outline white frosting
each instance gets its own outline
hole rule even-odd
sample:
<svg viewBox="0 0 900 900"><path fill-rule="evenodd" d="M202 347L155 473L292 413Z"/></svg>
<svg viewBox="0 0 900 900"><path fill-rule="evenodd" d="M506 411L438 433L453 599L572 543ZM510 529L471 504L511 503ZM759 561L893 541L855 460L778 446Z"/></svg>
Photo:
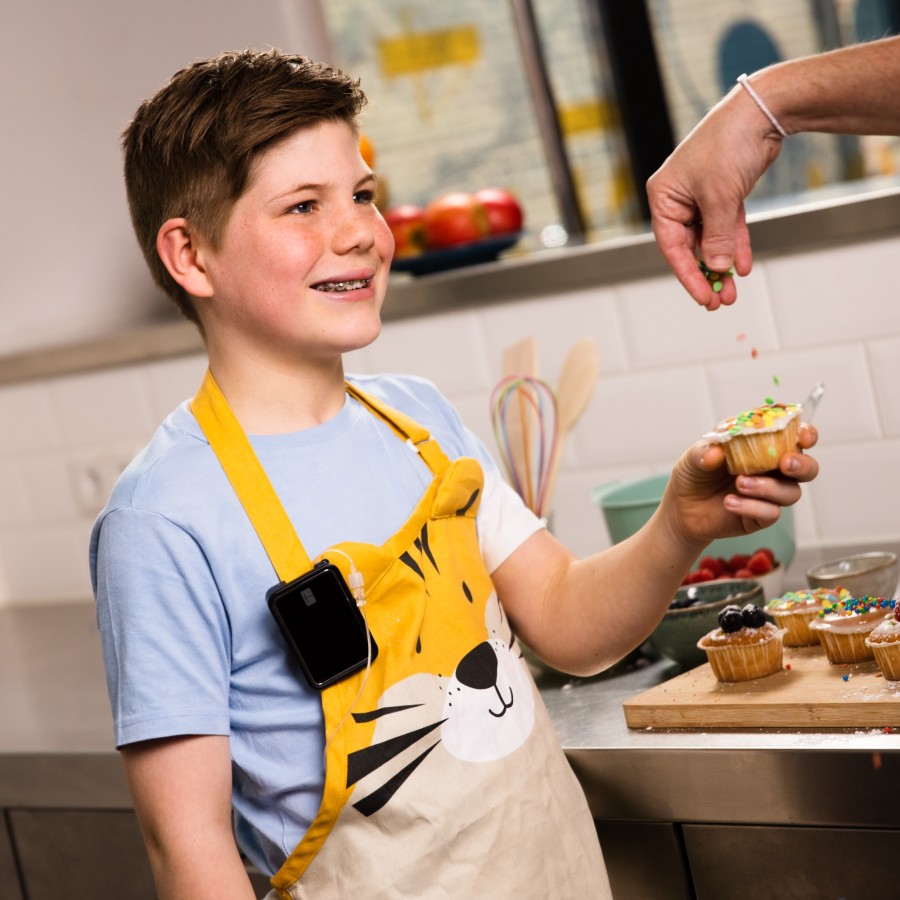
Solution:
<svg viewBox="0 0 900 900"><path fill-rule="evenodd" d="M900 642L900 621L897 620L894 615L889 615L889 617L879 624L871 633L868 640L874 643L887 643Z"/></svg>
<svg viewBox="0 0 900 900"><path fill-rule="evenodd" d="M871 631L887 616L892 616L892 611L879 608L866 613L849 615L827 614L823 618L813 621L809 627L814 630L829 631L836 634L843 634L866 633Z"/></svg>
<svg viewBox="0 0 900 900"><path fill-rule="evenodd" d="M790 408L786 410L786 414L774 420L772 425L764 427L754 427L748 424L735 430L735 425L740 416L732 417L721 422L711 431L703 435L704 440L716 443L725 443L738 436L774 433L783 430L790 422L802 413L802 404L785 404Z"/></svg>

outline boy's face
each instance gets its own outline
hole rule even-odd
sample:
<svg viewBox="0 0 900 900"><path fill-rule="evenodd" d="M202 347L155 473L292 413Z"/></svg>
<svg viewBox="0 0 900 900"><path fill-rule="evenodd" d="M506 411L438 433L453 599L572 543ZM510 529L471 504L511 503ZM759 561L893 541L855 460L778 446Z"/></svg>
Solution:
<svg viewBox="0 0 900 900"><path fill-rule="evenodd" d="M247 189L234 205L220 248L203 247L202 256L212 294L197 304L209 339L237 354L249 352L271 359L325 361L370 343L380 332L380 316L394 243L389 229L373 203L376 178L360 156L357 134L344 122L327 122L295 132L265 152L254 166Z"/></svg>

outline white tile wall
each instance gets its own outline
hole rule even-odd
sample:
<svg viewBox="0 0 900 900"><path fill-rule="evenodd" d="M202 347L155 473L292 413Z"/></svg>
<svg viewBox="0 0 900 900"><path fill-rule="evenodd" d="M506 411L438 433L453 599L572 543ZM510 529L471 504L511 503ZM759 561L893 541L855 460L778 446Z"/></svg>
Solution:
<svg viewBox="0 0 900 900"><path fill-rule="evenodd" d="M816 453L822 467L820 478L806 488L795 517L799 546L894 541L900 538L900 468L895 464L900 452L900 289L888 263L900 253L900 238L829 248L820 252L758 258L753 273L741 282L738 304L711 314L695 306L671 278L648 278L614 286L387 323L378 343L347 358L347 371L365 373L386 370L417 373L432 379L452 400L469 426L495 452L488 402L503 348L530 333L538 338L540 375L554 385L567 349L581 336L594 336L600 348L601 372L593 401L572 434L562 460L552 521L555 533L577 553L585 554L609 544L601 514L590 497L593 486L668 470L680 452L721 417L761 401L768 394L802 401L818 380L827 388L815 421L822 435ZM195 392L206 365L198 355L0 388L0 605L86 599L90 594L85 548L93 515L83 510L73 475L83 461L101 458L116 464L132 455L171 408Z"/></svg>

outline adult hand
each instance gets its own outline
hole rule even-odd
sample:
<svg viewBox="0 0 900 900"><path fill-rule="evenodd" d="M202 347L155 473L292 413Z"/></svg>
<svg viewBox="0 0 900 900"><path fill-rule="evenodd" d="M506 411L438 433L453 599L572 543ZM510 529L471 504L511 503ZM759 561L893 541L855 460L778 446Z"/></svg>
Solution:
<svg viewBox="0 0 900 900"><path fill-rule="evenodd" d="M698 266L699 257L712 272L725 273L732 269L738 275L748 275L752 264L752 255L744 208L744 199L781 150L781 137L761 114L754 102L738 86L705 116L647 183L653 230L661 252L678 279L699 304L710 310L733 303L738 295L733 277L723 277L721 291L715 291Z"/></svg>

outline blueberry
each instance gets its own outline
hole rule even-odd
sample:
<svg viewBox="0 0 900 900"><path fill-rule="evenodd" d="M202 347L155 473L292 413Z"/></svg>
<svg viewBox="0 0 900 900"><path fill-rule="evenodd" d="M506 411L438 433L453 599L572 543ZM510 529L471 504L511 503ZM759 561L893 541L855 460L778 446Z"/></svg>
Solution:
<svg viewBox="0 0 900 900"><path fill-rule="evenodd" d="M721 629L727 633L732 633L738 631L743 626L743 621L741 609L736 605L730 604L722 609L719 613L718 618L718 622Z"/></svg>
<svg viewBox="0 0 900 900"><path fill-rule="evenodd" d="M744 626L751 628L762 628L766 623L766 617L764 611L759 607L753 604L746 604L741 611L741 616Z"/></svg>

